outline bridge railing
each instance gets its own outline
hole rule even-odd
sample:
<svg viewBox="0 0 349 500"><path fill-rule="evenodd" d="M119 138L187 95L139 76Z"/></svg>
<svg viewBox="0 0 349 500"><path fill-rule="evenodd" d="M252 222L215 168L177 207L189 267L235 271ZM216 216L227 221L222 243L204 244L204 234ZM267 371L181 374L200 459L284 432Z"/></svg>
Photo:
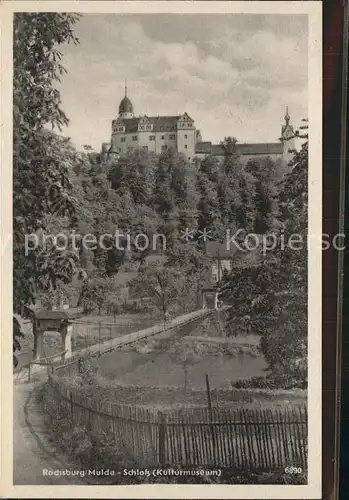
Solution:
<svg viewBox="0 0 349 500"><path fill-rule="evenodd" d="M200 317L209 316L214 311L201 309L175 318L165 324L162 323L143 329L120 336L96 343L78 351L83 355L92 356L97 354L99 355L121 346L136 342L136 341L145 339L154 335L161 333L165 330L170 330L182 326L195 320Z"/></svg>
<svg viewBox="0 0 349 500"><path fill-rule="evenodd" d="M120 347L132 344L136 342L153 336L159 333L177 328L194 321L199 318L211 315L214 311L201 309L190 313L174 318L165 325L160 324L109 340L92 345L74 352L73 355L63 361L55 359L60 353L51 356L34 363L35 364L45 364L42 360L48 360L51 367L51 372L59 376L61 374L76 370L76 368L81 361L108 353Z"/></svg>

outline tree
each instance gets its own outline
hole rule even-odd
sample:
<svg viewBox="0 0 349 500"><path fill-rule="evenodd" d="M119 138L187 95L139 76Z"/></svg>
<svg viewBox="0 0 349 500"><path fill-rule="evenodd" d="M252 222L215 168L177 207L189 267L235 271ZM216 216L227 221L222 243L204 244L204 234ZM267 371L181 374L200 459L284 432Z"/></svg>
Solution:
<svg viewBox="0 0 349 500"><path fill-rule="evenodd" d="M127 292L125 287L119 287L114 290L110 291L105 298L105 306L108 313L113 315L114 321L116 323L116 316L120 313L122 306L125 302L127 297Z"/></svg>
<svg viewBox="0 0 349 500"><path fill-rule="evenodd" d="M68 303L69 299L69 295L64 288L64 284L58 283L55 289L50 290L49 292L42 295L41 300L42 305L45 309L52 310L56 308L61 309L64 305Z"/></svg>
<svg viewBox="0 0 349 500"><path fill-rule="evenodd" d="M76 14L56 13L15 13L14 18L14 39L13 142L13 214L14 312L23 313L26 305L34 302L37 286L37 258L40 250L32 251L26 256L24 252L24 236L34 233L42 227L44 217L49 213L68 215L73 225L75 221L74 210L75 206L68 174L73 162L73 150L67 146L67 141L56 135L52 130L56 127L60 128L68 123L68 119L60 107L60 94L54 85L65 71L60 62L62 54L57 50L57 45L70 42L79 43L73 32L73 27L80 17ZM14 352L18 336L14 334ZM66 267L61 265L62 272Z"/></svg>
<svg viewBox="0 0 349 500"><path fill-rule="evenodd" d="M131 152L121 159L109 169L108 178L110 180L112 189L119 197L118 224L118 230L123 234L129 236L130 245L125 236L119 241L122 246L130 246L131 258L135 261L139 261L143 267L146 258L151 250L151 245L146 245L146 238L152 243L154 235L158 232L161 215L156 212L154 205L155 172L158 159L154 154L150 154L143 151L136 150ZM145 235L144 239L137 239L137 245L135 245L135 238L141 234Z"/></svg>
<svg viewBox="0 0 349 500"><path fill-rule="evenodd" d="M236 149L237 139L234 137L229 136L224 138L224 140L220 144L224 152L224 169L226 173L231 172L231 170L233 166L236 162L238 156L237 153L237 147ZM231 161L232 159L233 157L233 161Z"/></svg>
<svg viewBox="0 0 349 500"><path fill-rule="evenodd" d="M253 229L253 222L255 218L254 193L255 188L253 178L240 161L239 156L236 150L236 139L230 138L226 138L222 145L224 152L224 159L221 171L218 180L217 190L219 206L223 227L237 230L241 228L248 230Z"/></svg>
<svg viewBox="0 0 349 500"><path fill-rule="evenodd" d="M223 237L224 229L222 226L221 213L219 204L218 191L219 167L216 162L212 157L207 157L201 161L197 176L196 185L199 196L197 205L198 215L198 228L202 231L206 229L214 238L219 239Z"/></svg>
<svg viewBox="0 0 349 500"><path fill-rule="evenodd" d="M96 309L98 310L98 315L101 315L102 311L102 308L106 305L107 299L111 294L115 294L118 288L116 285L114 278L109 278L98 276L94 276L89 278L84 282L79 300L79 304L81 304L83 308L85 313L89 313Z"/></svg>
<svg viewBox="0 0 349 500"><path fill-rule="evenodd" d="M167 312L176 311L178 297L182 294L185 278L179 269L174 268L167 266L162 263L157 263L147 268L143 273L139 273L137 277L130 282L130 293L134 296L143 298L148 297L152 304L161 314L165 325Z"/></svg>
<svg viewBox="0 0 349 500"><path fill-rule="evenodd" d="M24 337L23 332L22 334L21 328L19 322L17 318L13 317L13 365L15 369L18 365L18 359L16 355L17 352L21 350L21 347L19 339Z"/></svg>
<svg viewBox="0 0 349 500"><path fill-rule="evenodd" d="M270 370L269 377L271 384L287 387L299 386L304 388L307 383L307 232L308 206L307 190L308 168L308 150L307 133L302 135L305 140L300 151L294 153L294 157L291 163L292 170L285 178L278 197L280 228L275 230L275 236L280 244L281 232L285 242L290 241L290 236L296 234L303 239L298 249L287 245L283 248L279 243L261 264L234 269L220 289L225 300L232 304L228 321L228 331L232 334L255 333L261 335L261 348Z"/></svg>
<svg viewBox="0 0 349 500"><path fill-rule="evenodd" d="M196 241L177 241L173 246L168 257L168 265L175 268L179 268L185 277L182 292L178 299L178 304L183 311L191 311L201 306L201 301L202 289L206 287L210 281L211 269L212 262L205 253L201 245Z"/></svg>
<svg viewBox="0 0 349 500"><path fill-rule="evenodd" d="M275 162L270 158L261 158L254 160L250 160L246 166L246 170L250 173L253 178L254 188L253 198L254 208L256 212L253 230L258 234L264 234L274 227L275 219L278 215L278 200L280 181L279 173L279 168Z"/></svg>
<svg viewBox="0 0 349 500"><path fill-rule="evenodd" d="M200 362L205 354L205 349L203 344L196 341L191 340L187 339L182 339L172 344L168 352L168 354L172 361L182 367L184 374L184 392L187 392L189 382L188 377L189 368L196 364Z"/></svg>
<svg viewBox="0 0 349 500"><path fill-rule="evenodd" d="M188 227L195 229L197 224L197 200L195 184L195 179L184 155L168 150L159 155L156 171L153 201L154 208L160 217L159 226L159 231L166 236L167 248L170 252L173 245L180 236L182 230Z"/></svg>
<svg viewBox="0 0 349 500"><path fill-rule="evenodd" d="M111 165L108 174L108 178L111 182L111 187L120 195L129 194L135 204L146 204L150 205L154 186L154 173L156 160L153 155L143 151L136 150L131 152L126 156L120 158L118 162Z"/></svg>
<svg viewBox="0 0 349 500"><path fill-rule="evenodd" d="M160 155L157 166L154 190L154 204L156 211L164 216L174 211L175 207L175 202L171 188L172 179L171 178L171 167L172 153L165 152Z"/></svg>

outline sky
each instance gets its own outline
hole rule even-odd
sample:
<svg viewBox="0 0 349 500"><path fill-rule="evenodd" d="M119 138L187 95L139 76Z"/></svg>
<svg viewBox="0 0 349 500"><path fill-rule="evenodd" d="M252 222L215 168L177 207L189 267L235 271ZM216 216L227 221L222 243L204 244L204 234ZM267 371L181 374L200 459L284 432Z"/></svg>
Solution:
<svg viewBox="0 0 349 500"><path fill-rule="evenodd" d="M62 107L71 122L63 134L70 137L78 150L87 143L100 152L101 143L110 141L111 121L117 117L119 104L124 94L125 79L127 79L128 93L136 114L157 115L176 115L186 111L201 131L202 139L218 143L226 136L235 136L239 142L274 142L278 140L287 105L292 124L299 126L301 118L307 118L308 86L308 18L304 15L192 14L89 14L83 16L76 26L75 33L81 43L59 46L63 56L62 62L67 71L60 85Z"/></svg>

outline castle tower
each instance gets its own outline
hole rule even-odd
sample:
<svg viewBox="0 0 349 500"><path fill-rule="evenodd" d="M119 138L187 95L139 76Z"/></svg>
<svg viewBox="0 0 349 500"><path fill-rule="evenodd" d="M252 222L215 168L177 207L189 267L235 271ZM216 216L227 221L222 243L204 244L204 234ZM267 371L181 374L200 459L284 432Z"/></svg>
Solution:
<svg viewBox="0 0 349 500"><path fill-rule="evenodd" d="M127 96L127 81L125 81L125 95L123 99L121 101L119 107L119 118L123 119L132 118L134 117L134 112L133 105L129 98Z"/></svg>
<svg viewBox="0 0 349 500"><path fill-rule="evenodd" d="M185 112L179 116L176 123L177 135L177 151L184 154L189 160L193 159L195 155L196 141L196 130L194 120Z"/></svg>
<svg viewBox="0 0 349 500"><path fill-rule="evenodd" d="M283 144L283 152L282 159L287 165L293 157L293 151L289 151L295 149L295 134L293 126L290 123L290 116L288 110L288 105L286 108L285 123L282 127L281 132L281 140Z"/></svg>

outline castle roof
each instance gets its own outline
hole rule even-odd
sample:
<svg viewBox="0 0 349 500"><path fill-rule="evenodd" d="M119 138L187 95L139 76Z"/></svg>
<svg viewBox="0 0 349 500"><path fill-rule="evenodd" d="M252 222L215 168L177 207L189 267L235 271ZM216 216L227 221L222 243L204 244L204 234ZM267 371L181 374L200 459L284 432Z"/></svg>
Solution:
<svg viewBox="0 0 349 500"><path fill-rule="evenodd" d="M125 126L125 132L128 133L133 132L137 132L138 130L138 126L139 118L135 117L134 118L130 118L124 119L121 120L123 125Z"/></svg>
<svg viewBox="0 0 349 500"><path fill-rule="evenodd" d="M114 145L113 143L108 151L109 154L114 153L118 154L119 152Z"/></svg>
<svg viewBox="0 0 349 500"><path fill-rule="evenodd" d="M78 308L69 308L65 310L49 310L41 309L34 311L36 319L43 320L52 320L59 319L63 320L72 319L77 317L82 316L82 310Z"/></svg>
<svg viewBox="0 0 349 500"><path fill-rule="evenodd" d="M125 127L125 133L138 132L139 121L143 119L147 121L144 123L149 123L153 125L152 131L157 132L169 132L177 130L177 122L180 116L157 116L153 117L143 116L144 117L124 118L120 120Z"/></svg>
<svg viewBox="0 0 349 500"><path fill-rule="evenodd" d="M236 144L236 150L237 154L242 155L253 155L260 156L258 155L283 154L283 146L281 142L277 143L260 143L240 144ZM220 145L215 145L208 141L202 142L196 144L196 154L210 154L214 156L224 156L224 148Z"/></svg>
<svg viewBox="0 0 349 500"><path fill-rule="evenodd" d="M119 107L119 114L126 113L133 113L133 105L129 98L128 98L126 94L125 96L121 101Z"/></svg>
<svg viewBox="0 0 349 500"><path fill-rule="evenodd" d="M275 143L262 143L240 144L235 145L239 154L248 155L256 155L279 154L283 154L283 146L281 142Z"/></svg>
<svg viewBox="0 0 349 500"><path fill-rule="evenodd" d="M210 154L212 150L212 143L209 141L201 141L203 142L198 142L196 146L196 153L201 154Z"/></svg>
<svg viewBox="0 0 349 500"><path fill-rule="evenodd" d="M217 145L212 145L211 150L211 154L214 156L223 156L225 153L224 148L219 144Z"/></svg>
<svg viewBox="0 0 349 500"><path fill-rule="evenodd" d="M167 131L176 131L177 129L177 122L179 118L179 116L158 116L154 117L149 117L149 119L153 126L153 130L158 132L162 131L166 132Z"/></svg>

